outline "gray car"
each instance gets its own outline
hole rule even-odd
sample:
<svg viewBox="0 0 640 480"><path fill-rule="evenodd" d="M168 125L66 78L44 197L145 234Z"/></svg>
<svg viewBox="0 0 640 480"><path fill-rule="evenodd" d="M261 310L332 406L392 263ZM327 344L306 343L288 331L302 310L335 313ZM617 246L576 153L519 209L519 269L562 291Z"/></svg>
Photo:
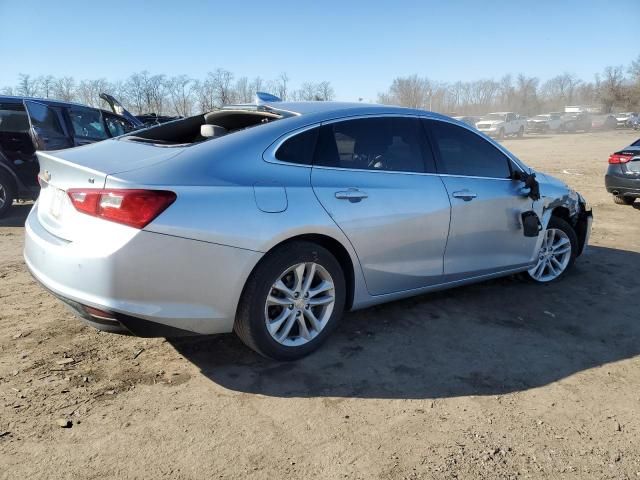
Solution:
<svg viewBox="0 0 640 480"><path fill-rule="evenodd" d="M242 105L171 122L100 143L58 152L39 152L41 193L26 222L25 261L35 278L93 327L151 337L236 332L248 346L271 359L296 359L315 350L337 325L344 311L360 309L393 300L520 272L534 282L544 283L559 279L586 247L592 216L581 196L556 179L531 170L499 144L462 123L434 113L390 106L321 102L286 103L273 98L255 105Z"/></svg>

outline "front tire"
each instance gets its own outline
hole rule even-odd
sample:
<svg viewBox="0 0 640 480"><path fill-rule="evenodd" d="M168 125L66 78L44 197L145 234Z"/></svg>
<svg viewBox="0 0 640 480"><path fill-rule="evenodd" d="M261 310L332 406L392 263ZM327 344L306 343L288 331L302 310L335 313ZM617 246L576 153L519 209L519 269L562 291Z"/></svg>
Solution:
<svg viewBox="0 0 640 480"><path fill-rule="evenodd" d="M614 195L613 197L614 203L621 205L631 205L635 202L635 197L631 197L618 195Z"/></svg>
<svg viewBox="0 0 640 480"><path fill-rule="evenodd" d="M6 173L0 172L0 218L3 218L8 212L12 205L13 201L15 197L15 191L14 184L12 180Z"/></svg>
<svg viewBox="0 0 640 480"><path fill-rule="evenodd" d="M500 140L504 140L505 136L505 132L504 129L500 129L498 135L498 139Z"/></svg>
<svg viewBox="0 0 640 480"><path fill-rule="evenodd" d="M537 255L538 260L535 266L526 272L526 276L531 280L537 283L548 283L560 279L574 263L578 250L578 240L575 232L571 225L561 218L552 216L543 235L544 235L542 243Z"/></svg>
<svg viewBox="0 0 640 480"><path fill-rule="evenodd" d="M346 298L346 285L343 270L333 255L326 249L314 243L305 241L294 241L278 247L267 255L255 269L246 284L237 310L234 331L246 345L262 355L275 360L296 360L316 350L336 326L343 312Z"/></svg>
<svg viewBox="0 0 640 480"><path fill-rule="evenodd" d="M524 134L524 127L520 127L520 128L517 135L518 138L523 138Z"/></svg>

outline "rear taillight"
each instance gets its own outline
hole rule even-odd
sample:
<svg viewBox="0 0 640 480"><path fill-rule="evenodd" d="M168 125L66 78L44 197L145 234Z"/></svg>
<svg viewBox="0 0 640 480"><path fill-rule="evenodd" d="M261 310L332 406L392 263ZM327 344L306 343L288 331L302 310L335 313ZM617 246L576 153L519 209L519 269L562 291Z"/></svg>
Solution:
<svg viewBox="0 0 640 480"><path fill-rule="evenodd" d="M175 192L158 190L122 189L71 189L66 192L77 211L82 213L141 229L147 225L176 200Z"/></svg>
<svg viewBox="0 0 640 480"><path fill-rule="evenodd" d="M620 164L629 162L633 156L634 155L628 154L621 154L615 153L611 155L610 156L608 162L610 164Z"/></svg>

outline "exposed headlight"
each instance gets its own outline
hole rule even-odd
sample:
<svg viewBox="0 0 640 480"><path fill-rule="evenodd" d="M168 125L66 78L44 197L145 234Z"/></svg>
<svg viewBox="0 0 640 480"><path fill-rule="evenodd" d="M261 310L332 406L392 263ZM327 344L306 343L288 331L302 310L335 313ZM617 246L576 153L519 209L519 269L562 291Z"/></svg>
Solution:
<svg viewBox="0 0 640 480"><path fill-rule="evenodd" d="M591 210L592 208L591 204L583 197L580 193L576 192L577 195L580 203L584 205L584 210L587 211Z"/></svg>

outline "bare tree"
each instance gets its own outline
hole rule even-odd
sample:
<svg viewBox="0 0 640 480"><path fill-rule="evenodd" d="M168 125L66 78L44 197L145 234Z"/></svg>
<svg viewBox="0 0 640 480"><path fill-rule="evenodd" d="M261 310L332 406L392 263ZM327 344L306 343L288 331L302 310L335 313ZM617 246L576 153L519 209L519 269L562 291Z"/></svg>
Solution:
<svg viewBox="0 0 640 480"><path fill-rule="evenodd" d="M94 80L82 80L78 85L75 92L76 99L82 103L90 106L97 107L101 106L101 100L99 97L100 93L110 90L108 82L104 79L96 79Z"/></svg>
<svg viewBox="0 0 640 480"><path fill-rule="evenodd" d="M602 104L604 113L608 113L611 112L614 104L623 100L624 96L624 91L623 80L624 82L623 68L619 66L614 67L610 66L605 68L602 77L597 76L596 81L599 99Z"/></svg>
<svg viewBox="0 0 640 480"><path fill-rule="evenodd" d="M181 75L170 78L167 82L167 86L174 112L180 116L191 116L195 82L186 75Z"/></svg>
<svg viewBox="0 0 640 480"><path fill-rule="evenodd" d="M18 85L16 89L17 93L22 96L32 97L37 96L39 87L38 81L27 74L19 74L19 78Z"/></svg>
<svg viewBox="0 0 640 480"><path fill-rule="evenodd" d="M209 72L208 79L210 80L217 106L227 105L233 102L235 95L232 86L233 75L230 71L219 68L214 72Z"/></svg>
<svg viewBox="0 0 640 480"><path fill-rule="evenodd" d="M415 75L407 77L401 77L394 79L388 92L379 96L380 103L392 103L403 106L414 108L427 108L428 102L431 92L429 79L421 78Z"/></svg>
<svg viewBox="0 0 640 480"><path fill-rule="evenodd" d="M288 90L287 90L289 78L285 72L282 72L275 81L275 94L283 100L287 100L287 96Z"/></svg>
<svg viewBox="0 0 640 480"><path fill-rule="evenodd" d="M53 95L54 91L54 87L55 81L54 77L51 75L42 76L38 77L37 81L39 88L39 95L44 98L49 98Z"/></svg>
<svg viewBox="0 0 640 480"><path fill-rule="evenodd" d="M573 74L565 73L554 77L545 82L541 88L541 92L548 107L552 109L559 109L563 106L573 104L575 99L576 89L580 82Z"/></svg>
<svg viewBox="0 0 640 480"><path fill-rule="evenodd" d="M73 101L75 98L75 80L71 77L62 77L55 80L53 87L54 97L63 101Z"/></svg>
<svg viewBox="0 0 640 480"><path fill-rule="evenodd" d="M252 97L256 92L263 91L264 85L264 81L260 76L256 76L250 85L250 89L252 93Z"/></svg>
<svg viewBox="0 0 640 480"><path fill-rule="evenodd" d="M334 99L335 95L334 90L329 81L321 81L317 86L317 95L321 101L330 101Z"/></svg>
<svg viewBox="0 0 640 480"><path fill-rule="evenodd" d="M240 77L236 82L235 89L237 101L241 103L247 103L253 101L253 94L250 89L250 85L247 77Z"/></svg>

